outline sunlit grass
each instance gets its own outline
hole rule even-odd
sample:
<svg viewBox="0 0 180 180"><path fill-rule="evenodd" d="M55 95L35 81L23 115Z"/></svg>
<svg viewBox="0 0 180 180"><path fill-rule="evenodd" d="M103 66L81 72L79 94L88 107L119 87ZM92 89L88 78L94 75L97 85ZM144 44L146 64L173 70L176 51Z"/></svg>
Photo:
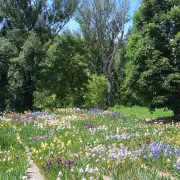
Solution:
<svg viewBox="0 0 180 180"><path fill-rule="evenodd" d="M173 112L169 110L161 108L162 109L156 109L155 111L151 112L150 112L148 108L137 106L128 107L121 105L117 105L113 108L112 109L119 112L123 114L132 115L145 118L154 118L152 119L158 118L169 117L173 116Z"/></svg>

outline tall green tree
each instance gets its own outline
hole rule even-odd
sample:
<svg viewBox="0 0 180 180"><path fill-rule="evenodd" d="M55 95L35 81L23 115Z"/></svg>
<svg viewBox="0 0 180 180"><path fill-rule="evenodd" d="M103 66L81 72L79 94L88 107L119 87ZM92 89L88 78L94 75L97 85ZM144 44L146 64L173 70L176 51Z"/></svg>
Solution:
<svg viewBox="0 0 180 180"><path fill-rule="evenodd" d="M6 69L6 74L8 74L8 79L10 87L10 102L11 107L9 108L14 108L18 110L21 110L29 108L32 109L33 103L33 93L36 89L36 82L39 78L39 75L41 71L40 65L44 60L44 53L48 48L47 46L49 41L53 39L62 29L66 23L70 20L78 5L78 0L22 0L0 0L0 35L8 38L11 43L17 48L18 53L16 54L16 58L14 58L10 61L9 68Z"/></svg>
<svg viewBox="0 0 180 180"><path fill-rule="evenodd" d="M180 120L180 50L180 0L161 0L163 1L155 0L143 0L139 10L135 13L134 18L134 28L132 33L128 42L127 53L129 60L126 71L126 79L124 83L124 88L126 99L128 101L127 97L132 100L147 105L151 109L158 107L167 107L173 111L175 116L175 120Z"/></svg>
<svg viewBox="0 0 180 180"><path fill-rule="evenodd" d="M14 57L17 53L17 51L16 47L11 44L9 40L3 37L0 37L0 111L4 111L6 107L9 102L8 101L8 93L9 95L8 86L8 74L7 74L10 62L10 59Z"/></svg>
<svg viewBox="0 0 180 180"><path fill-rule="evenodd" d="M36 95L35 104L39 107L43 104L48 104L45 100L52 102L52 104L59 107L76 106L82 106L83 102L83 98L85 87L84 85L87 81L87 74L88 70L86 60L84 55L86 51L84 47L84 42L80 35L76 34L72 34L71 32L64 32L64 33L56 37L52 44L47 51L47 55L46 60L43 66L42 80L39 84L39 88L35 94ZM52 101L54 97L54 102Z"/></svg>
<svg viewBox="0 0 180 180"><path fill-rule="evenodd" d="M45 50L40 40L37 36L35 32L31 31L30 31L27 39L23 45L22 49L19 54L19 56L10 60L10 66L8 71L9 85L11 96L11 108L21 111L24 109L32 109L33 103L33 92L35 91L36 87L36 83L39 78L42 69L41 67L43 59L45 56Z"/></svg>
<svg viewBox="0 0 180 180"><path fill-rule="evenodd" d="M129 0L118 0L120 1L114 0L82 0L80 7L77 14L77 21L80 23L81 31L85 38L90 36L89 40L92 44L97 42L99 46L100 57L100 61L102 69L103 74L107 77L108 85L107 101L107 105L110 106L112 102L113 88L113 75L112 75L114 59L116 53L119 48L120 44L124 41L125 36L124 29L125 25L129 20L128 14L129 12Z"/></svg>

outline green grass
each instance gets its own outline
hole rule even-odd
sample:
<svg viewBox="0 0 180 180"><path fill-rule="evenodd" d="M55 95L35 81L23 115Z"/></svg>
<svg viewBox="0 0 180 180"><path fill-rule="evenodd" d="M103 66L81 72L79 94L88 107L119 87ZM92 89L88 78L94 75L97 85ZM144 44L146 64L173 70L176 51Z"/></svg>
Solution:
<svg viewBox="0 0 180 180"><path fill-rule="evenodd" d="M153 118L153 119L165 117L169 117L173 116L173 112L169 110L164 110L163 108L159 109L157 109L153 112L150 112L148 108L137 106L130 107L126 107L122 105L117 105L112 109L119 112L123 114L132 115L145 118Z"/></svg>

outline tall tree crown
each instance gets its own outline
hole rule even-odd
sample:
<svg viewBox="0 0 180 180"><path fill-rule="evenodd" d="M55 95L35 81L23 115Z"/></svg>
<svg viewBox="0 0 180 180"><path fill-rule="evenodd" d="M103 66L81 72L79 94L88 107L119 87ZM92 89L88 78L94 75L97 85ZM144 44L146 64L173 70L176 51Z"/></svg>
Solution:
<svg viewBox="0 0 180 180"><path fill-rule="evenodd" d="M135 99L142 102L145 102L145 104L152 108L159 107L167 107L174 110L180 108L180 104L179 100L180 96L180 66L179 51L180 17L180 0L161 0L163 1L155 0L143 0L139 10L135 13L134 18L134 28L132 33L128 42L127 51L127 55L129 59L129 62L126 69L126 79L124 85L125 94L131 94L132 99Z"/></svg>

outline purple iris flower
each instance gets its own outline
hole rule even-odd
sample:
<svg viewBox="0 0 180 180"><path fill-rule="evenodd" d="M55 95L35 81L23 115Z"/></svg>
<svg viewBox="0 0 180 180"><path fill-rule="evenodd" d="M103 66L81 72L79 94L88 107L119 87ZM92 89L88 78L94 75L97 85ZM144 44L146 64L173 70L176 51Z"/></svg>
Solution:
<svg viewBox="0 0 180 180"><path fill-rule="evenodd" d="M91 124L87 124L85 127L85 129L92 129L93 127L93 125Z"/></svg>
<svg viewBox="0 0 180 180"><path fill-rule="evenodd" d="M61 159L59 155L56 159L56 163L59 164L63 161Z"/></svg>
<svg viewBox="0 0 180 180"><path fill-rule="evenodd" d="M47 161L46 164L46 168L50 169L52 164L51 161Z"/></svg>

